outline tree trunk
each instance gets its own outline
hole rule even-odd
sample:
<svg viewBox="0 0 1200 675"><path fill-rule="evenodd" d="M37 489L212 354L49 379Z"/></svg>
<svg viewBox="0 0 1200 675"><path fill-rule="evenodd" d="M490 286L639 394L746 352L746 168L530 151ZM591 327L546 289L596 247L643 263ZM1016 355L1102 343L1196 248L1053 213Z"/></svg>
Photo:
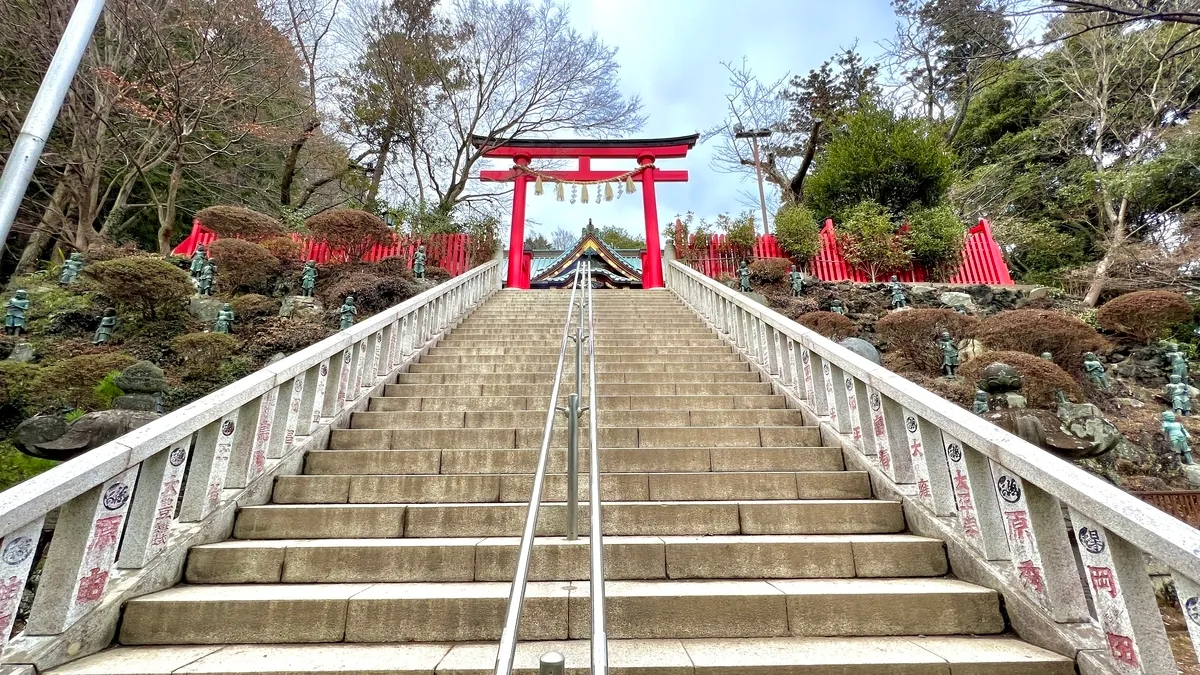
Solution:
<svg viewBox="0 0 1200 675"><path fill-rule="evenodd" d="M64 205L69 195L64 182L60 180L55 189L39 223L31 235L22 252L14 272L14 276L25 274L35 271L38 263L47 247L64 225Z"/></svg>
<svg viewBox="0 0 1200 675"><path fill-rule="evenodd" d="M366 197L366 201L369 205L376 199L387 159L390 152L393 136L389 128L382 137L378 154L372 174L369 188Z"/></svg>
<svg viewBox="0 0 1200 675"><path fill-rule="evenodd" d="M124 220L124 213L127 202L139 174L135 171L130 171L123 180L113 204L103 223L99 233L101 237L106 239L113 225Z"/></svg>
<svg viewBox="0 0 1200 675"><path fill-rule="evenodd" d="M181 184L183 165L181 158L177 157L170 175L168 187L168 192L165 204L160 205L158 210L160 224L158 232L158 240L159 254L165 256L170 255L172 247L171 242L174 232L174 222L176 214L176 201L179 188Z"/></svg>
<svg viewBox="0 0 1200 675"><path fill-rule="evenodd" d="M281 206L289 206L291 202L291 192L300 152L319 124L318 120L314 119L308 122L301 135L292 142L289 153L286 158L282 173L279 198Z"/></svg>
<svg viewBox="0 0 1200 675"><path fill-rule="evenodd" d="M1127 215L1129 201L1128 196L1123 196L1121 202L1120 207L1112 221L1105 254L1098 265L1093 279L1084 297L1084 303L1091 308L1096 306L1107 282L1107 272L1117 254L1123 245L1126 237L1126 230L1125 223Z"/></svg>
<svg viewBox="0 0 1200 675"><path fill-rule="evenodd" d="M950 128L945 135L945 141L947 145L951 144L959 131L964 121L972 95L970 81L968 80L964 85L964 93L954 119Z"/></svg>
<svg viewBox="0 0 1200 675"><path fill-rule="evenodd" d="M803 184L815 156L815 152L823 121L818 119L814 121L806 146L802 163L788 185L796 205L803 202Z"/></svg>

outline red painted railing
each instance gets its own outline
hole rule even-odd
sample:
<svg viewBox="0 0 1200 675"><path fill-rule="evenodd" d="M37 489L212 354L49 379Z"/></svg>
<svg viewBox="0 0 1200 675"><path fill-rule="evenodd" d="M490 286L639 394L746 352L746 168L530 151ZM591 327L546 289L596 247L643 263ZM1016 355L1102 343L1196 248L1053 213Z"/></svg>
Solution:
<svg viewBox="0 0 1200 675"><path fill-rule="evenodd" d="M392 257L403 257L411 268L413 256L418 245L424 243L426 247L427 264L443 268L453 276L457 276L470 269L470 237L466 234L435 234L422 239L396 236L392 244L374 246L361 259L366 262L375 262ZM319 264L346 259L346 255L339 250L331 250L328 245L307 239L296 233L290 233L290 239L303 245L298 258L305 261L311 260ZM171 252L176 255L191 256L199 245L209 246L219 236L196 219L191 233Z"/></svg>
<svg viewBox="0 0 1200 675"><path fill-rule="evenodd" d="M1014 285L999 247L992 235L990 225L986 220L981 220L966 233L961 267L946 280L951 283L1001 285ZM712 235L707 247L696 247L694 235L689 240L688 250L677 252L678 256L688 262L694 269L714 278L724 275L734 275L741 258L788 258L772 234L760 236L751 251L744 253L736 250L727 241L724 235ZM808 271L824 281L849 281L865 283L871 280L865 271L854 268L847 263L838 244L832 221L828 219L820 232L821 246ZM894 272L902 282L923 282L929 280L926 271L918 265Z"/></svg>

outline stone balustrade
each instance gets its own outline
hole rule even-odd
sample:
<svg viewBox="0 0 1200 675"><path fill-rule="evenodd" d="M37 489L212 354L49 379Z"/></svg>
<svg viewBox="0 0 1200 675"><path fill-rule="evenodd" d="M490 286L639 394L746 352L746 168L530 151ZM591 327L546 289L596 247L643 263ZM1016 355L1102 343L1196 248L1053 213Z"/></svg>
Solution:
<svg viewBox="0 0 1200 675"><path fill-rule="evenodd" d="M848 467L869 470L876 496L902 500L908 525L916 533L945 539L955 575L1003 592L1010 622L1023 639L1077 659L1080 673L1178 673L1147 567L1147 556L1168 566L1171 572L1193 646L1200 650L1200 532L1100 479L1032 445L692 269L671 260L666 271L666 285L755 364L812 422L820 424L825 445L841 445Z"/></svg>
<svg viewBox="0 0 1200 675"><path fill-rule="evenodd" d="M500 287L500 262L492 261L428 290L117 439L35 477L0 494L0 646L4 651L0 663L50 666L102 648L110 642L124 600L178 583L188 547L228 538L236 507L267 502L274 475L299 473L306 450L323 447L331 428L346 427L351 411L365 407L368 396L437 341L451 327ZM41 575L23 631L9 641L33 563L43 549ZM58 515L46 549L44 522L53 511Z"/></svg>

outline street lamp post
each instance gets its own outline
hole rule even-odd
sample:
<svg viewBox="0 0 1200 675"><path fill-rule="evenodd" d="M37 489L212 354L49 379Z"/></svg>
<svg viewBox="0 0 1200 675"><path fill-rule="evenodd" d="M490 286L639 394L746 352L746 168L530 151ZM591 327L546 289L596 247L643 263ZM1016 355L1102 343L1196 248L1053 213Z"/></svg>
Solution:
<svg viewBox="0 0 1200 675"><path fill-rule="evenodd" d="M769 227L761 167L759 157L758 139L769 137L772 133L770 129L762 129L745 131L738 125L734 130L734 138L747 138L751 139L753 161L755 167L763 221L764 235L769 234Z"/></svg>

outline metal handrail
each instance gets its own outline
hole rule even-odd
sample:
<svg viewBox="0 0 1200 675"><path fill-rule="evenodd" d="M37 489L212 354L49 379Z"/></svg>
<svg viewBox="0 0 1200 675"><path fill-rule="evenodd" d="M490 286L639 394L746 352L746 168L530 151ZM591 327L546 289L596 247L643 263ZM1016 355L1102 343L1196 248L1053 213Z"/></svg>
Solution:
<svg viewBox="0 0 1200 675"><path fill-rule="evenodd" d="M589 369L589 437L590 455L589 464L590 586L591 612L591 655L592 675L608 675L608 659L605 602L603 540L602 533L598 427L597 371L595 361L596 351L591 276L591 263L588 262L585 275L588 335Z"/></svg>
<svg viewBox="0 0 1200 675"><path fill-rule="evenodd" d="M555 420L567 345L577 293L581 290L584 273L580 265L573 276L571 297L563 330L559 355L546 416L543 436L538 457L528 509L507 606L505 622L498 646L494 675L511 675L516 648L517 633L524 602L533 545Z"/></svg>

